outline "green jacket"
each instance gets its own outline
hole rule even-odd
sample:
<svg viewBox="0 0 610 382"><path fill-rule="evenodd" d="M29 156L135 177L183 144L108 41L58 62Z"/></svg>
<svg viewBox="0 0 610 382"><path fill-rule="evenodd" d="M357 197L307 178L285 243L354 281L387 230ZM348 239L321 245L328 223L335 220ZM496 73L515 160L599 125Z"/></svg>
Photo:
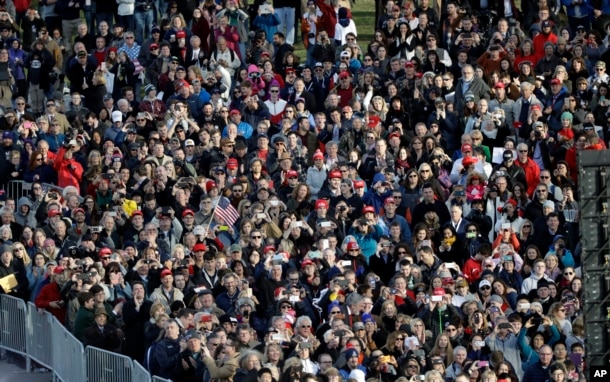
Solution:
<svg viewBox="0 0 610 382"><path fill-rule="evenodd" d="M76 338L82 342L83 342L84 338L84 330L88 327L94 323L95 311L90 309L85 308L84 306L80 306L77 312L76 317L74 322L74 326L73 333Z"/></svg>

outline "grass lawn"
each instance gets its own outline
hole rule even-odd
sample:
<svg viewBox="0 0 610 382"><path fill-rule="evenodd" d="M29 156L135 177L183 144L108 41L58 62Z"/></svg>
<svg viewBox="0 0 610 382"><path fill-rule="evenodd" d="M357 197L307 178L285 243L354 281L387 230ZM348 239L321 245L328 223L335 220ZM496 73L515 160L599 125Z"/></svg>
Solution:
<svg viewBox="0 0 610 382"><path fill-rule="evenodd" d="M362 49L366 52L366 47L372 39L374 35L376 22L375 17L374 0L356 0L356 4L352 7L351 11L358 33L358 42ZM306 57L306 53L301 41L295 44L295 52L302 60Z"/></svg>

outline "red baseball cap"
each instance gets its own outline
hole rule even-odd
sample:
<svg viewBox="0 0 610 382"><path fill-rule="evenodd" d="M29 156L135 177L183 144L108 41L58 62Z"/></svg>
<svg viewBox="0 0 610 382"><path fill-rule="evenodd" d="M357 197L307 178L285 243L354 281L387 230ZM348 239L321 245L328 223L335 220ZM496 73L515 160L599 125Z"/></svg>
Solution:
<svg viewBox="0 0 610 382"><path fill-rule="evenodd" d="M197 252L206 251L206 245L203 243L196 243L193 248L193 252Z"/></svg>
<svg viewBox="0 0 610 382"><path fill-rule="evenodd" d="M338 170L334 170L329 173L329 179L341 179L342 176L340 171Z"/></svg>
<svg viewBox="0 0 610 382"><path fill-rule="evenodd" d="M99 251L99 256L108 255L112 254L112 250L109 248L101 248Z"/></svg>
<svg viewBox="0 0 610 382"><path fill-rule="evenodd" d="M171 276L173 275L171 270L167 269L163 269L160 274L160 278L162 279L167 276Z"/></svg>
<svg viewBox="0 0 610 382"><path fill-rule="evenodd" d="M347 249L348 251L353 250L360 249L360 248L359 244L355 241L350 241L347 245Z"/></svg>
<svg viewBox="0 0 610 382"><path fill-rule="evenodd" d="M186 32L181 30L181 31L176 32L176 38L186 38Z"/></svg>
<svg viewBox="0 0 610 382"><path fill-rule="evenodd" d="M365 187L365 182L362 180L355 180L353 183L353 187L356 189L363 188Z"/></svg>
<svg viewBox="0 0 610 382"><path fill-rule="evenodd" d="M396 200L392 197L390 196L385 199L384 204L388 204L391 203L396 204Z"/></svg>
<svg viewBox="0 0 610 382"><path fill-rule="evenodd" d="M182 214L182 217L184 217L188 215L190 215L194 216L195 214L195 212L193 210L189 209L185 209Z"/></svg>
<svg viewBox="0 0 610 382"><path fill-rule="evenodd" d="M137 215L142 216L143 216L143 212L140 210L136 210L132 212L131 217L133 217Z"/></svg>
<svg viewBox="0 0 610 382"><path fill-rule="evenodd" d="M238 168L238 163L237 159L233 158L229 158L226 164L227 169L229 169L233 170Z"/></svg>
<svg viewBox="0 0 610 382"><path fill-rule="evenodd" d="M61 211L56 209L55 209L48 211L48 217L53 217L62 215Z"/></svg>
<svg viewBox="0 0 610 382"><path fill-rule="evenodd" d="M468 151L472 153L473 149L472 151L472 146L469 144L464 144L461 146L461 150L462 152L466 152Z"/></svg>
<svg viewBox="0 0 610 382"><path fill-rule="evenodd" d="M373 206L365 206L363 209L362 213L364 214L367 213L375 213L375 210Z"/></svg>
<svg viewBox="0 0 610 382"><path fill-rule="evenodd" d="M315 208L316 210L320 208L321 207L327 208L328 210L328 202L326 200L320 199L315 202Z"/></svg>
<svg viewBox="0 0 610 382"><path fill-rule="evenodd" d="M81 213L85 214L85 212L83 208L77 208L73 210L72 215L73 216L80 212Z"/></svg>

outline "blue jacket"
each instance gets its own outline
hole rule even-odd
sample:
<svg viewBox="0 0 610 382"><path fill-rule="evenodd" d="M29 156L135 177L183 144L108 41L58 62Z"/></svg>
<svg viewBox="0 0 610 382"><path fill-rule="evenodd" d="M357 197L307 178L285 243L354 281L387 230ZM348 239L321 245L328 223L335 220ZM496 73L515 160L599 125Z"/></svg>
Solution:
<svg viewBox="0 0 610 382"><path fill-rule="evenodd" d="M565 98L567 91L565 87L562 88L555 99L555 101L553 104L553 95L549 94L546 100L545 104L545 108L551 106L552 108L551 114L547 116L548 124L550 128L555 134L562 128L561 121L561 114L563 113L563 109Z"/></svg>
<svg viewBox="0 0 610 382"><path fill-rule="evenodd" d="M374 231L371 233L363 234L353 227L349 229L349 234L354 236L360 247L362 253L365 257L368 265L369 258L375 254L377 247L378 242L383 233L380 226L377 224L373 225ZM360 276L359 271L357 271L357 276Z"/></svg>
<svg viewBox="0 0 610 382"><path fill-rule="evenodd" d="M362 198L363 203L367 205L373 206L376 214L379 214L381 209L383 206L384 202L387 197L391 196L392 192L389 188L382 194L377 193L373 188L369 188Z"/></svg>
<svg viewBox="0 0 610 382"><path fill-rule="evenodd" d="M281 20L276 13L272 14L265 14L257 15L253 21L253 25L265 31L266 33L266 38L268 42L273 43L273 36L277 31L277 26L281 24Z"/></svg>
<svg viewBox="0 0 610 382"><path fill-rule="evenodd" d="M154 359L158 366L158 375L163 378L174 378L173 372L177 364L180 360L180 345L178 341L165 338L158 343L155 348Z"/></svg>
<svg viewBox="0 0 610 382"><path fill-rule="evenodd" d="M589 0L582 0L581 4L574 5L572 0L562 0L562 5L566 7L568 17L573 17L587 19L592 15L594 8L589 4ZM576 14L578 10L578 15Z"/></svg>
<svg viewBox="0 0 610 382"><path fill-rule="evenodd" d="M388 232L384 232L385 235L389 235L389 229L392 223L396 222L400 225L401 233L401 240L407 244L411 245L411 236L412 236L409 225L405 218L396 214L392 219L391 219L386 216L381 217L387 228Z"/></svg>

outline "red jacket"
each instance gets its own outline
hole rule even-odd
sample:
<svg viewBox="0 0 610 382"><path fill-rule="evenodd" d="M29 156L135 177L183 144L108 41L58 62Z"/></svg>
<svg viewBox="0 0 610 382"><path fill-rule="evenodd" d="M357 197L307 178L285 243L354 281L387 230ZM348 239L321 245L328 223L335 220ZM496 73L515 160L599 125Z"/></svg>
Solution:
<svg viewBox="0 0 610 382"><path fill-rule="evenodd" d="M53 166L58 174L58 186L62 188L69 186L76 187L80 195L80 183L82 179L83 171L82 165L72 157L71 159L64 158L64 156L66 149L62 147L58 152Z"/></svg>
<svg viewBox="0 0 610 382"><path fill-rule="evenodd" d="M62 301L59 285L55 282L51 282L43 287L38 295L35 300L36 307L42 309L46 310L52 314L64 325L66 317L67 309L63 304L61 308L52 308L49 304L55 301Z"/></svg>
<svg viewBox="0 0 610 382"><path fill-rule="evenodd" d="M523 169L525 173L527 184L527 193L531 199L534 194L537 186L539 182L540 169L538 165L535 161L530 158L528 158L526 163L521 163L521 160L516 160L514 163Z"/></svg>
<svg viewBox="0 0 610 382"><path fill-rule="evenodd" d="M463 270L464 278L468 281L469 285L479 280L482 272L482 263L476 259L470 258L464 263Z"/></svg>

